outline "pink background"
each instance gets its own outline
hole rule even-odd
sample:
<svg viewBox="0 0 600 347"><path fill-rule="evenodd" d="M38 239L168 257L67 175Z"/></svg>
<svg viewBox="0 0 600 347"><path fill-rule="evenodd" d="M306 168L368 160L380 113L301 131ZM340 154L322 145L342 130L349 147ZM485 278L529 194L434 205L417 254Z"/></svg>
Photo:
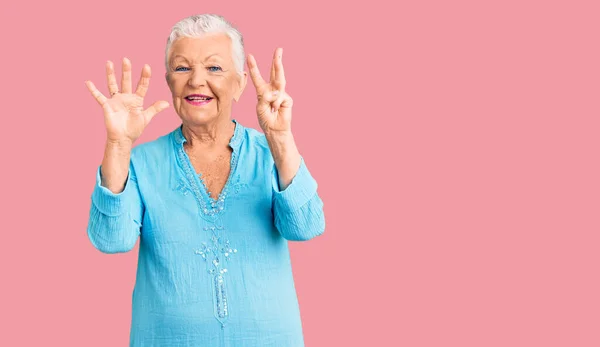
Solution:
<svg viewBox="0 0 600 347"><path fill-rule="evenodd" d="M133 64L136 84L142 64L149 63L154 72L147 101L170 98L164 78L164 43L173 23L195 13L217 12L235 23L244 34L248 53L254 53L265 76L275 47L283 47L288 90L295 100L293 125L298 144L319 183L328 226L323 237L291 247L307 346L600 346L600 152L600 97L599 3L595 1L400 1L394 8L379 1L330 3L323 1L246 1L228 2L170 1L150 5L149 1L41 2L17 2L2 10L2 163L2 239L0 243L2 346L127 346L137 250L122 255L104 255L92 247L85 233L95 171L102 158L104 135L102 112L83 84L89 78L105 91L104 62L129 57ZM157 115L139 142L149 141L171 130L180 122L172 108ZM248 126L258 127L254 113L255 91L250 84L233 116Z"/></svg>

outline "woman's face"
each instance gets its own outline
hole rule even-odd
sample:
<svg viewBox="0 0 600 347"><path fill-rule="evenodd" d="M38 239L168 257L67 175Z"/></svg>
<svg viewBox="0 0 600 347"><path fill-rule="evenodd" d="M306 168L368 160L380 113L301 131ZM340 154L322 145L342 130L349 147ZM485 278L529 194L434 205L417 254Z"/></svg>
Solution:
<svg viewBox="0 0 600 347"><path fill-rule="evenodd" d="M176 40L171 46L168 58L168 69L166 73L166 79L172 94L174 108L183 121L196 124L205 124L223 116L229 118L231 114L232 102L238 100L246 84L247 74L242 77L236 71L232 56L231 39L225 34L212 34L197 38L182 37Z"/></svg>

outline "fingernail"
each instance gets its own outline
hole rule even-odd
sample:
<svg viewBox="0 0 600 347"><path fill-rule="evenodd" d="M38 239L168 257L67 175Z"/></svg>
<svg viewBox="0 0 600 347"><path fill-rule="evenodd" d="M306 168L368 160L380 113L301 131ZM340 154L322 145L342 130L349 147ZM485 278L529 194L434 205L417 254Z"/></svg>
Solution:
<svg viewBox="0 0 600 347"><path fill-rule="evenodd" d="M273 96L277 96L279 92L280 91L275 90L274 92L273 90Z"/></svg>
<svg viewBox="0 0 600 347"><path fill-rule="evenodd" d="M275 109L273 106L271 109L272 114L273 113L275 113Z"/></svg>

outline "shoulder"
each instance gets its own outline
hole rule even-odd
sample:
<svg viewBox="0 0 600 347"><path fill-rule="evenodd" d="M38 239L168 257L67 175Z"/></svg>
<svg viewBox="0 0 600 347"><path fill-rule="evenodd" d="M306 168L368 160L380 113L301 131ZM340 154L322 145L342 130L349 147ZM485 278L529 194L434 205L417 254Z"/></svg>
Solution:
<svg viewBox="0 0 600 347"><path fill-rule="evenodd" d="M260 148L267 147L268 149L268 144L265 135L261 132L256 129L248 127L246 127L245 130L246 138L248 142L255 146L262 147Z"/></svg>

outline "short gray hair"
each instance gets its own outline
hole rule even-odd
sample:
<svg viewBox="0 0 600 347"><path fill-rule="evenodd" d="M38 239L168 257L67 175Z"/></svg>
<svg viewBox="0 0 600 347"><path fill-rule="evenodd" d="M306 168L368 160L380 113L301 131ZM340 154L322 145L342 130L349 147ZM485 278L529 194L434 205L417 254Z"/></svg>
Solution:
<svg viewBox="0 0 600 347"><path fill-rule="evenodd" d="M190 16L181 20L174 25L168 38L165 53L165 66L167 71L169 70L168 63L168 56L170 48L175 40L181 37L200 37L207 34L222 33L227 34L231 40L232 44L232 51L233 59L237 73L241 75L243 74L246 57L245 57L243 37L237 28L236 28L222 16L214 14L201 14Z"/></svg>

